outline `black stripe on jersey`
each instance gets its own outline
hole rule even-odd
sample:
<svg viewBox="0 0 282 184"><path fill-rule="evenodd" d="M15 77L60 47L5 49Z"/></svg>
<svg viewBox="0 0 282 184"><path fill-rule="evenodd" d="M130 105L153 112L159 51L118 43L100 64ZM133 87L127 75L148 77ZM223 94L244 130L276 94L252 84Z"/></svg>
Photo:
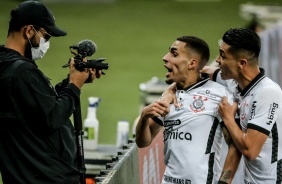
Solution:
<svg viewBox="0 0 282 184"><path fill-rule="evenodd" d="M270 133L271 132L261 127L251 123L248 123L247 126L247 128L253 129L265 134L268 136Z"/></svg>
<svg viewBox="0 0 282 184"><path fill-rule="evenodd" d="M240 118L235 118L235 121L239 128L242 130L242 128L240 124Z"/></svg>
<svg viewBox="0 0 282 184"><path fill-rule="evenodd" d="M209 157L208 173L207 177L206 184L212 184L214 172L213 171L214 161L215 153L211 153Z"/></svg>
<svg viewBox="0 0 282 184"><path fill-rule="evenodd" d="M260 68L260 73L246 86L242 91L240 95L240 96L244 96L244 97L259 83L264 77L265 79L264 70L265 69Z"/></svg>
<svg viewBox="0 0 282 184"><path fill-rule="evenodd" d="M187 87L188 88L186 88L183 90L189 91L196 88L203 86L206 82L210 80L209 78L205 78L195 84L192 85Z"/></svg>
<svg viewBox="0 0 282 184"><path fill-rule="evenodd" d="M221 121L220 124L221 128L226 127L223 121Z"/></svg>
<svg viewBox="0 0 282 184"><path fill-rule="evenodd" d="M213 76L212 75L212 80L216 82L216 80L217 76L221 69L220 68L216 70L215 69Z"/></svg>
<svg viewBox="0 0 282 184"><path fill-rule="evenodd" d="M202 79L196 83L189 86L184 89L183 89L179 86L177 86L177 90L182 90L189 91L193 89L197 88L204 85L204 84L211 79L209 78L208 74L204 73L202 75Z"/></svg>
<svg viewBox="0 0 282 184"><path fill-rule="evenodd" d="M159 118L155 117L150 118L155 122L161 126L163 126L163 123Z"/></svg>
<svg viewBox="0 0 282 184"><path fill-rule="evenodd" d="M215 118L212 126L210 132L208 140L205 154L207 154L211 153L212 146L213 144L216 131L217 128L219 124L219 120L216 118Z"/></svg>
<svg viewBox="0 0 282 184"><path fill-rule="evenodd" d="M276 184L281 184L282 182L282 159L278 161L277 166L277 179Z"/></svg>
<svg viewBox="0 0 282 184"><path fill-rule="evenodd" d="M271 131L272 135L272 156L271 163L273 163L277 161L278 159L278 134L277 125L275 121L275 124L273 126Z"/></svg>

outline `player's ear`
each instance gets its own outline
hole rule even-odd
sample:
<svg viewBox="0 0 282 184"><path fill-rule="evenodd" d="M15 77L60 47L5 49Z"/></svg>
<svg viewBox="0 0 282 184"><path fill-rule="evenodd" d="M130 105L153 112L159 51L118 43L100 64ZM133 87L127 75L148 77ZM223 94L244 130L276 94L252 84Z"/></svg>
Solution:
<svg viewBox="0 0 282 184"><path fill-rule="evenodd" d="M246 59L242 58L239 60L239 66L241 69L247 65L248 61Z"/></svg>
<svg viewBox="0 0 282 184"><path fill-rule="evenodd" d="M198 64L199 64L197 59L195 58L191 58L193 59L189 60L188 65L188 70L196 70L194 69L198 68Z"/></svg>

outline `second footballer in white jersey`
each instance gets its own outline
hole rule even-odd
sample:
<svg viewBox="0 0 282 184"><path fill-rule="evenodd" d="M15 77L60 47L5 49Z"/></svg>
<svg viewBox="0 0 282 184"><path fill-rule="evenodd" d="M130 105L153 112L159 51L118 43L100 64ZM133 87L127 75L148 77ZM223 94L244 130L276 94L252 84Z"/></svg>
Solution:
<svg viewBox="0 0 282 184"><path fill-rule="evenodd" d="M221 128L220 125L221 120L217 112L218 106L224 96L230 97L229 102L233 103L232 95L228 93L227 88L210 80L199 72L203 69L209 59L209 47L205 41L195 36L182 36L177 38L169 48L169 52L163 57L164 66L166 69L166 83L169 84L175 83L174 87L170 88L163 93L162 97L143 108L138 122L136 128L136 143L139 148L146 147L151 144L158 133L164 130L164 141L165 145L164 154L166 169L162 180L163 184L174 184L178 183L191 184L216 184L220 179L220 183L230 183L234 176L239 160L239 152L230 139L230 135L225 127ZM225 160L222 174L221 175L220 158L221 148L223 141L223 134L228 146L228 153ZM178 104L169 104L176 101L176 91Z"/></svg>
<svg viewBox="0 0 282 184"><path fill-rule="evenodd" d="M221 80L220 70L217 70L214 74L214 79L219 83L227 86L232 92L238 96L239 102L238 106L240 117L240 123L242 130L246 131L248 128L256 130L268 136L257 158L253 160L249 160L244 157L245 168L244 182L248 184L281 184L282 180L282 136L281 132L282 128L282 92L280 86L276 83L264 75L264 70L260 68L260 72L250 83L250 84L241 91L239 90L237 82L233 80Z"/></svg>
<svg viewBox="0 0 282 184"><path fill-rule="evenodd" d="M223 96L227 96L230 103L233 103L233 95L223 86L206 78L197 83L184 89L177 89L176 95L179 106L175 107L172 103L170 106L170 111L164 118L160 117L153 118L154 121L164 127L164 154L166 167L163 179L162 184L180 183L187 184L216 184L219 180L222 170L220 164L220 156L222 144L224 140L220 123L221 119L218 114L217 111L218 106L221 101Z"/></svg>

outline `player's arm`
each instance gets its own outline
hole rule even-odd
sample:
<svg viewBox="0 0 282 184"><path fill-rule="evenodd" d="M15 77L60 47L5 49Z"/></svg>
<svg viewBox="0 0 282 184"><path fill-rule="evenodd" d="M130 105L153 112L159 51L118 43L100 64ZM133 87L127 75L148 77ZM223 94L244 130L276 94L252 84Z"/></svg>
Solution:
<svg viewBox="0 0 282 184"><path fill-rule="evenodd" d="M143 108L141 115L136 127L136 142L139 148L140 147L145 147L150 145L155 136L156 136L163 126L159 124L153 120L154 118L159 117L164 117L169 111L169 104L174 103L175 106L177 106L177 102L175 93L176 91L176 83L173 83L165 90L160 99L147 106Z"/></svg>
<svg viewBox="0 0 282 184"><path fill-rule="evenodd" d="M156 118L158 117L165 116L169 111L169 103L166 102L162 100L158 100L143 108L143 109L136 127L136 142L137 146L141 148L149 146L154 138L159 132L162 128L163 126L154 121L152 118Z"/></svg>
<svg viewBox="0 0 282 184"><path fill-rule="evenodd" d="M224 97L221 104L219 105L219 109L218 111L222 118L238 150L249 160L254 160L259 154L268 136L265 134L261 132L254 129L248 128L246 132L245 132L238 127L234 119L234 116L232 112L233 112L236 107L234 105L230 105L225 97Z"/></svg>
<svg viewBox="0 0 282 184"><path fill-rule="evenodd" d="M216 71L220 68L216 66L209 66L208 65L204 66L204 67L201 72L201 73L205 73L209 74L211 80L213 80L214 75L215 71Z"/></svg>
<svg viewBox="0 0 282 184"><path fill-rule="evenodd" d="M235 175L237 169L239 165L241 157L242 154L240 152L236 147L229 132L225 126L223 126L223 133L226 144L227 142L228 148L228 152L225 161L223 169L219 182L219 184L230 184L232 181Z"/></svg>

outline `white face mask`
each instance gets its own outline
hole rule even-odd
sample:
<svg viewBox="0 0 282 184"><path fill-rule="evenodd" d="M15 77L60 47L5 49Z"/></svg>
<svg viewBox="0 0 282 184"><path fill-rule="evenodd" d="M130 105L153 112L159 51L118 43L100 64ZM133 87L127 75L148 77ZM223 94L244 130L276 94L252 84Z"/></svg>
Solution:
<svg viewBox="0 0 282 184"><path fill-rule="evenodd" d="M43 58L43 57L46 53L49 48L50 44L49 41L45 42L45 39L42 37L40 37L40 40L39 47L34 48L31 43L29 40L29 42L31 46L31 50L32 60L34 60L38 59Z"/></svg>

